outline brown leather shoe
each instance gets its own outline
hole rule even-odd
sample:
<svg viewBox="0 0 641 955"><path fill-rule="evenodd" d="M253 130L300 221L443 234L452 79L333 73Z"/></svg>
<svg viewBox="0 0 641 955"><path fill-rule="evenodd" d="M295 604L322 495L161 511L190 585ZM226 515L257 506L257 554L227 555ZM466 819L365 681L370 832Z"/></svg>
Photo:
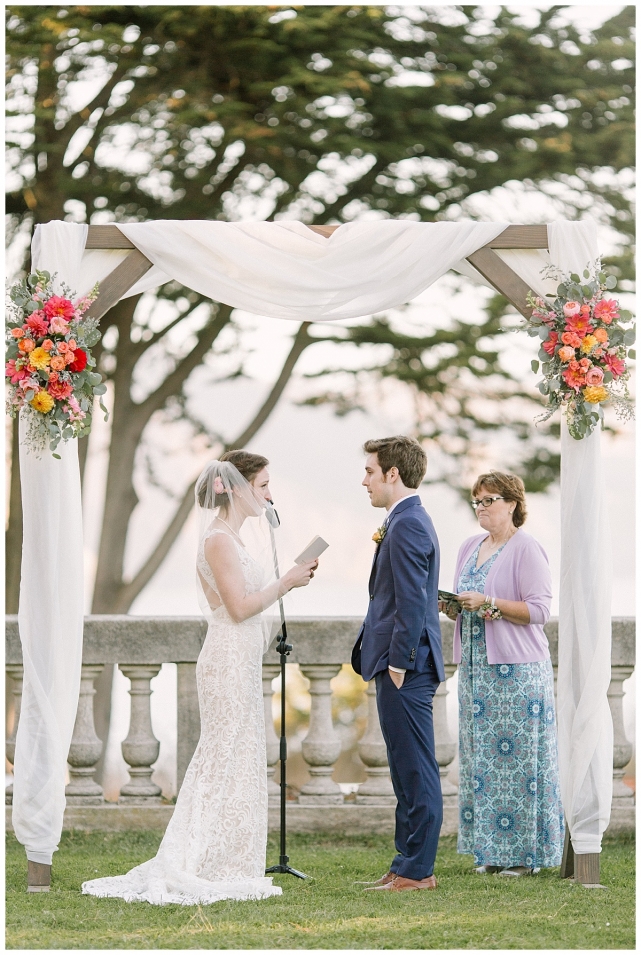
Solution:
<svg viewBox="0 0 641 955"><path fill-rule="evenodd" d="M394 891L405 891L427 889L437 889L437 882L434 875L428 877L422 880L415 880L396 875L398 876L386 885L378 887L383 890Z"/></svg>
<svg viewBox="0 0 641 955"><path fill-rule="evenodd" d="M30 893L49 892L51 880L51 866L38 863L28 860L28 884L27 891Z"/></svg>
<svg viewBox="0 0 641 955"><path fill-rule="evenodd" d="M366 891L372 888L378 888L386 885L391 882L396 878L396 874L390 870L382 877L378 880L372 883L367 883L368 887Z"/></svg>

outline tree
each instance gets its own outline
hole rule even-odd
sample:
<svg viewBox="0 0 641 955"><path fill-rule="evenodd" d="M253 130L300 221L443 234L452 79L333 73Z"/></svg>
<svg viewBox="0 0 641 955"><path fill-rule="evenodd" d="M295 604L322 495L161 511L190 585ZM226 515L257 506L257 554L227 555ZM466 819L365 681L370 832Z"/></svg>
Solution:
<svg viewBox="0 0 641 955"><path fill-rule="evenodd" d="M560 6L543 13L538 27L529 29L503 7L493 19L484 7L431 8L331 7L15 7L8 9L10 191L8 201L10 239L19 247L35 224L55 218L113 222L162 217L183 218L296 217L313 223L344 222L366 213L429 220L468 215L473 199L514 181L550 194L570 214L590 203L627 238L633 228L624 174L632 162L631 76L633 11L628 7L587 38L562 20ZM171 285L159 292L159 310L143 311L136 299L123 300L105 318L100 368L115 388L111 448L94 604L96 612L126 611L166 556L192 505L188 487L144 565L129 580L123 575L127 529L137 501L133 480L137 449L152 418L177 406L185 409L184 383L207 355L215 357L234 320L232 310ZM456 453L464 453L481 424L458 368L518 398L525 396L505 371L491 342L504 327L505 304L495 302L482 333L491 343L479 359L476 327L462 322L448 332L403 336L385 318L349 331L336 345L386 344L394 355L372 373L399 379L433 401L454 401L463 416ZM265 402L236 444L245 443L256 433L280 397L302 352L319 339L303 324ZM14 479L8 535L8 607L17 604L20 508ZM151 348L166 362L165 379L140 401L132 396L133 377ZM426 437L450 449L453 437L438 423ZM455 352L436 361L426 357L446 336ZM531 435L522 415L510 424L526 439ZM196 331L176 344L172 332L195 325ZM623 277L629 276L631 258L624 253L617 264Z"/></svg>

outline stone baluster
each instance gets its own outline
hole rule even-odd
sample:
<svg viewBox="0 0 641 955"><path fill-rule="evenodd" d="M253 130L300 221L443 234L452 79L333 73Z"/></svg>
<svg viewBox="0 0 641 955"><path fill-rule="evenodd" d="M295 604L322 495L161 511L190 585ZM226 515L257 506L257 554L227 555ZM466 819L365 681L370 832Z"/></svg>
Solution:
<svg viewBox="0 0 641 955"><path fill-rule="evenodd" d="M20 664L16 665L6 665L6 674L11 677L13 684L14 712L14 719L11 733L6 740L6 756L9 762L13 765L15 757L15 753L16 737L20 713L23 684L23 666ZM11 805L13 792L13 782L6 787L6 803Z"/></svg>
<svg viewBox="0 0 641 955"><path fill-rule="evenodd" d="M374 679L368 683L366 694L368 707L366 729L358 745L358 753L366 768L367 780L359 786L356 796L356 802L365 805L395 805L396 799L391 781L387 756L387 750L380 726L376 698L376 685Z"/></svg>
<svg viewBox="0 0 641 955"><path fill-rule="evenodd" d="M627 740L624 727L622 703L623 694L622 683L632 675L634 665L611 665L611 681L608 691L608 697L613 723L614 750L613 763L613 798L612 807L613 811L629 809L634 818L634 793L623 781L624 769L632 757L633 749L632 744Z"/></svg>
<svg viewBox="0 0 641 955"><path fill-rule="evenodd" d="M274 781L274 777L280 753L279 739L275 731L272 708L273 691L272 686L273 679L280 674L280 666L276 664L263 664L262 674L263 686L263 694L265 718L267 764L268 778L268 795L269 805L278 806L280 799L280 786Z"/></svg>
<svg viewBox="0 0 641 955"><path fill-rule="evenodd" d="M82 665L78 707L68 758L70 781L65 790L68 804L97 805L104 803L104 796L102 788L93 778L97 762L101 756L103 745L95 731L93 701L95 693L94 682L103 669L104 664Z"/></svg>
<svg viewBox="0 0 641 955"><path fill-rule="evenodd" d="M143 665L120 664L120 669L131 682L130 690L131 704L130 723L128 735L121 745L123 757L128 764L130 778L120 791L119 802L152 804L161 802L161 788L151 781L152 765L158 758L160 745L153 733L151 720L150 699L151 695L150 680L157 675L161 668L161 664Z"/></svg>
<svg viewBox="0 0 641 955"><path fill-rule="evenodd" d="M309 730L302 744L303 757L308 765L311 779L302 787L298 802L306 805L343 803L343 796L339 786L331 778L335 762L341 753L341 741L333 726L331 708L331 691L330 682L341 670L341 664L304 664L299 668L310 681L311 708Z"/></svg>
<svg viewBox="0 0 641 955"><path fill-rule="evenodd" d="M449 692L446 681L439 685L433 700L433 715L436 757L438 762L444 806L458 806L458 787L447 777L457 750L457 743L450 731L447 715L447 696ZM444 666L447 680L453 676L457 668L457 664L447 663Z"/></svg>

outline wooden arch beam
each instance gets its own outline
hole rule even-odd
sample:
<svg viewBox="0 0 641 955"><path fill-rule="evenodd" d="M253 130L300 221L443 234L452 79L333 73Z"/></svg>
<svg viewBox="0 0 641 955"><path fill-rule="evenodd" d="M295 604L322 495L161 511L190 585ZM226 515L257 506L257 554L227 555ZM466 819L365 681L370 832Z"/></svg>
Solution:
<svg viewBox="0 0 641 955"><path fill-rule="evenodd" d="M524 316L529 317L531 311L526 302L529 286L496 254L495 249L548 249L547 225L511 225L489 243L468 257L467 261L500 293L504 295ZM107 277L101 284L99 295L86 314L99 319L114 305L140 280L153 265L150 261L120 230L116 225L89 225L86 249L121 250L131 249L129 254ZM310 230L329 238L340 226L311 225Z"/></svg>

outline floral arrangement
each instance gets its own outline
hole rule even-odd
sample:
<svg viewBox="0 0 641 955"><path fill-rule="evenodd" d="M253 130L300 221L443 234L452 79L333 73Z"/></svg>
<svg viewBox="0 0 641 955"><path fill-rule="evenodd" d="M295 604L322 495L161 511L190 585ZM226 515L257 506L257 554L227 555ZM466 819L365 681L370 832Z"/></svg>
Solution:
<svg viewBox="0 0 641 955"><path fill-rule="evenodd" d="M87 295L73 302L70 290L63 284L60 295L54 293L52 276L46 271L37 271L11 287L7 331L7 361L4 375L9 386L8 412L14 418L20 410L28 418L27 443L33 450L42 451L48 446L56 458L55 450L60 441L88 435L90 431L94 396L99 396L100 405L107 418L107 411L102 400L106 388L99 373L93 371L96 363L89 349L101 339L97 320L83 316L98 294L98 285Z"/></svg>
<svg viewBox="0 0 641 955"><path fill-rule="evenodd" d="M606 297L616 286L616 278L603 272L598 261L592 270L586 268L582 278L576 273L565 275L552 268L544 272L545 277L560 279L556 294L543 298L528 294L528 304L534 309L526 325L529 336L541 338L538 360L532 360L532 369L536 374L540 367L544 377L538 386L540 393L548 397L548 409L540 420L547 420L559 407L565 411L569 431L573 438L580 439L590 434L603 418L603 404L609 401L620 418L631 419L635 410L627 386L630 374L626 364L628 358L635 358L635 353L630 347L635 341L634 327L623 327L632 323L631 313L621 310L616 299Z"/></svg>
<svg viewBox="0 0 641 955"><path fill-rule="evenodd" d="M384 524L376 530L372 536L372 540L378 545L382 542L387 532L387 526Z"/></svg>

